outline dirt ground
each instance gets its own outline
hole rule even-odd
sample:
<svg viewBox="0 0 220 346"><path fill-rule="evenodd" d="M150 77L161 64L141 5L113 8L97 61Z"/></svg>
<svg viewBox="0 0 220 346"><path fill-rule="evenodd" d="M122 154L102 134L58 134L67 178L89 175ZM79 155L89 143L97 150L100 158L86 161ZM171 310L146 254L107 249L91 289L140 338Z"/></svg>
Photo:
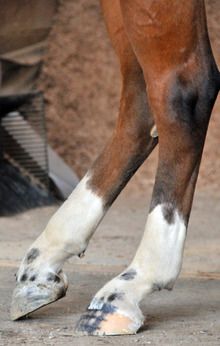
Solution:
<svg viewBox="0 0 220 346"><path fill-rule="evenodd" d="M49 140L52 145L73 168L79 176L83 175L102 148L111 134L116 118L120 93L120 77L118 65L115 55L108 39L99 5L99 0L62 0L58 14L50 36L48 53L41 81L41 87L45 90L47 105L47 122L49 133ZM200 173L199 185L204 187L211 184L215 186L220 180L220 155L220 100L219 97L213 112ZM220 0L206 0L210 36L215 57L220 67ZM157 161L157 151L148 159L149 164L142 166L141 173L135 180L134 188L141 192L149 181L153 180Z"/></svg>
<svg viewBox="0 0 220 346"><path fill-rule="evenodd" d="M184 253L184 262L180 278L172 292L162 291L149 296L143 302L142 309L146 317L144 328L137 335L120 337L79 337L74 334L75 323L90 301L96 291L105 283L128 265L134 254L142 235L150 199L157 159L156 151L139 171L108 213L95 234L83 259L73 258L64 267L71 285L65 298L32 314L30 318L20 322L11 322L9 318L11 295L15 282L14 274L27 248L42 230L57 206L33 210L8 218L1 218L0 223L1 240L0 257L0 346L23 345L91 345L159 345L176 346L180 345L201 346L220 346L220 234L219 230L220 198L219 186L220 182L220 100L218 99L213 113L206 145ZM119 99L120 81L117 62L107 37L97 0L62 0L55 24L50 36L48 55L41 80L41 87L45 90L47 105L47 117L50 143L74 169L79 175L83 175L92 161L100 151L110 134L115 122ZM220 0L207 0L209 29L215 56L220 67Z"/></svg>
<svg viewBox="0 0 220 346"><path fill-rule="evenodd" d="M177 346L182 345L199 346L218 346L220 342L220 269L219 271L220 245L219 220L220 210L219 198L205 192L197 192L184 253L184 262L180 278L172 292L162 291L149 296L142 302L142 310L146 317L144 328L137 335L116 337L80 337L74 334L74 326L96 292L105 283L128 265L134 254L142 235L146 216L146 208L149 204L151 189L149 188L145 198L135 197L128 194L128 189L124 191L105 218L91 241L84 259L72 258L64 267L69 279L69 290L65 298L32 314L30 318L19 322L10 322L9 317L9 311L11 295L15 282L14 274L22 256L31 243L41 231L56 208L54 207L33 210L14 217L1 219L0 284L0 346L25 345L73 345L77 346L118 345L154 345Z"/></svg>

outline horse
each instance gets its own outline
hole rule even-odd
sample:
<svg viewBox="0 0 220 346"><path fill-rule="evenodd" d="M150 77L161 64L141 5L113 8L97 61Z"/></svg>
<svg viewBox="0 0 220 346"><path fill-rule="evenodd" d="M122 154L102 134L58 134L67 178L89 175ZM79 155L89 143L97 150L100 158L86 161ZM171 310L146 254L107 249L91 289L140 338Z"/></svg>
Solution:
<svg viewBox="0 0 220 346"><path fill-rule="evenodd" d="M102 152L68 198L52 217L43 232L30 247L23 258L16 276L16 286L13 293L11 311L11 320L16 320L64 296L68 286L67 278L62 269L64 262L73 255L82 257L94 232L113 202L132 176L157 145L159 145L159 160L149 212L142 240L130 265L98 291L76 325L76 332L87 335L110 335L135 334L143 324L144 318L139 306L142 299L152 292L164 289L172 290L181 269L182 258L188 223L206 135L212 109L220 87L220 74L213 55L208 34L204 0L173 1L165 0L100 0L109 35L120 64L122 87L118 119L112 136Z"/></svg>

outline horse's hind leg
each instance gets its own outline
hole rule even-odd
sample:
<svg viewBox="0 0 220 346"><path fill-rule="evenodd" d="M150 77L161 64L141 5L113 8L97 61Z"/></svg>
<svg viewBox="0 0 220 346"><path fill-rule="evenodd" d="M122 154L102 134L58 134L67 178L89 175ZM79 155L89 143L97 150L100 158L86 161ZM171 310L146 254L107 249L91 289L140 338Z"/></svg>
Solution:
<svg viewBox="0 0 220 346"><path fill-rule="evenodd" d="M157 139L152 137L150 133L154 122L148 111L145 83L142 71L138 63L124 32L117 1L107 1L102 5L111 7L106 15L107 22L113 43L121 64L122 82L122 93L118 121L112 137L102 153L68 199L50 220L45 230L30 248L23 259L17 274L17 285L13 295L11 315L13 319L17 319L42 306L58 299L65 295L67 287L67 281L61 269L65 260L71 256L83 254L95 229L109 207L130 178L156 145Z"/></svg>
<svg viewBox="0 0 220 346"><path fill-rule="evenodd" d="M153 1L147 0L127 0L121 2L127 32L143 69L147 85L149 104L156 123L159 137L159 162L150 210L143 238L132 263L126 270L108 283L96 294L89 306L86 314L82 316L76 329L85 334L93 334L98 335L135 333L140 327L143 322L143 316L139 308L139 303L146 294L165 288L171 289L180 271L187 226L207 128L211 112L219 87L219 75L210 48L206 30L204 10L202 2L192 1L184 2L164 0Z"/></svg>

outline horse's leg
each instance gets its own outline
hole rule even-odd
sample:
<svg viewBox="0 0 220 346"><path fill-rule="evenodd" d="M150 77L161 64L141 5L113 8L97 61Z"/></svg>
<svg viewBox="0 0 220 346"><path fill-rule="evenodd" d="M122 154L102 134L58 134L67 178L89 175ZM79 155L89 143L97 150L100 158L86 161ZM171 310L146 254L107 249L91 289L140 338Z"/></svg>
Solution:
<svg viewBox="0 0 220 346"><path fill-rule="evenodd" d="M51 219L43 233L30 247L21 264L17 274L17 285L13 295L11 315L12 319L16 319L44 305L54 301L64 296L67 288L67 281L61 269L65 260L74 255L81 256L86 249L90 238L109 207L130 178L156 145L157 139L152 137L153 119L149 113L146 97L146 89L143 74L124 32L120 14L118 1L111 1L110 10L105 16L112 40L121 65L122 81L122 93L118 121L112 138L87 174L78 185L71 195ZM105 2L103 6L105 12Z"/></svg>
<svg viewBox="0 0 220 346"><path fill-rule="evenodd" d="M128 0L120 2L128 37L132 44L144 72L148 93L149 105L156 122L159 138L159 162L150 210L143 238L132 263L126 270L108 283L96 294L89 306L86 314L82 316L77 326L79 332L98 335L135 333L140 327L143 322L143 316L139 308L139 303L147 293L165 288L171 289L180 271L187 226L207 128L211 112L219 87L219 75L210 48L206 27L204 7L202 1L189 1L185 2L164 0L159 1L143 0Z"/></svg>

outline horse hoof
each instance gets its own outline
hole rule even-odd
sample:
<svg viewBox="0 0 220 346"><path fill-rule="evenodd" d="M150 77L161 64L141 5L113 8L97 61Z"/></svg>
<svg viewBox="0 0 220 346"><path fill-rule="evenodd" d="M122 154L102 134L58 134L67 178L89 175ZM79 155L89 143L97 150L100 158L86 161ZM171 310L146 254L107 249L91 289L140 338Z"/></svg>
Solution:
<svg viewBox="0 0 220 346"><path fill-rule="evenodd" d="M128 317L118 312L111 313L107 313L101 310L89 310L84 314L82 315L76 327L76 334L81 335L95 335L99 336L112 335L116 335L135 334L143 323L139 324L136 323Z"/></svg>
<svg viewBox="0 0 220 346"><path fill-rule="evenodd" d="M68 286L66 277L64 273L59 273L59 275L50 273L50 278L53 277L53 280L45 281L33 281L18 282L12 296L11 312L10 313L12 320L17 320L21 318L26 316L42 307L52 303L66 295L67 288Z"/></svg>

